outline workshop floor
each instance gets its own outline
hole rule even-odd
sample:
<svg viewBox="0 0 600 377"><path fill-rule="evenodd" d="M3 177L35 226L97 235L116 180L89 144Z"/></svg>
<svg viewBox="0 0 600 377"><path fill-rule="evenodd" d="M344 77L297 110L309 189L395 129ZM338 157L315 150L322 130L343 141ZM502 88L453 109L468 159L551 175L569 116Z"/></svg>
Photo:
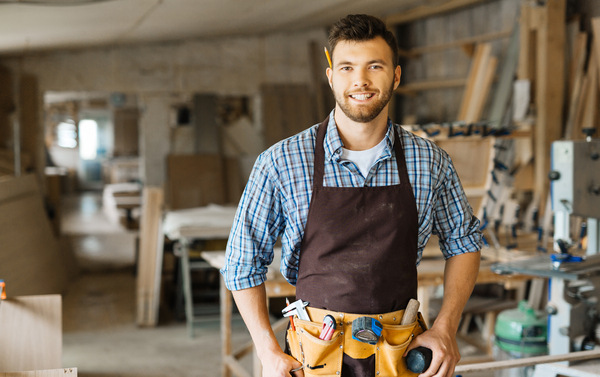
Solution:
<svg viewBox="0 0 600 377"><path fill-rule="evenodd" d="M137 234L109 221L102 211L100 193L88 192L63 198L61 226L65 242L70 245L81 267L81 272L63 296L63 367L78 367L78 375L84 377L136 377L140 376L201 377L217 377L221 376L220 339L220 325L218 316L208 314L205 320L196 325L196 335L193 339L188 336L184 321L164 320L155 328L140 328L135 325L135 242ZM232 329L234 344L242 344L250 339L239 315L234 315ZM460 342L461 352L465 358L477 358L483 355L474 347ZM480 374L463 374L464 377L481 377L494 375L489 372ZM247 356L243 361L249 371L251 366L251 359Z"/></svg>

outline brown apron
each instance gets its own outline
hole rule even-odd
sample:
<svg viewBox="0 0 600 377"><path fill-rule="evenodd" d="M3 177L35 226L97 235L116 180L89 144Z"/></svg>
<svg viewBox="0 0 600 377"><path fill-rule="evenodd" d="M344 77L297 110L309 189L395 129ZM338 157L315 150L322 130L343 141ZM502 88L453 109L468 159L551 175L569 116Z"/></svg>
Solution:
<svg viewBox="0 0 600 377"><path fill-rule="evenodd" d="M408 175L401 140L394 126L394 149L400 181L398 185L370 187L323 187L324 163L324 141L328 124L327 120L318 126L314 163L313 189L305 231L301 246L299 273L296 289L297 298L308 301L311 307L339 312L369 314L387 313L404 309L409 300L417 297L417 271L416 267L418 228L418 219L416 203ZM375 359L373 355L365 359L353 359L344 353L342 369L342 377L357 376L375 376Z"/></svg>

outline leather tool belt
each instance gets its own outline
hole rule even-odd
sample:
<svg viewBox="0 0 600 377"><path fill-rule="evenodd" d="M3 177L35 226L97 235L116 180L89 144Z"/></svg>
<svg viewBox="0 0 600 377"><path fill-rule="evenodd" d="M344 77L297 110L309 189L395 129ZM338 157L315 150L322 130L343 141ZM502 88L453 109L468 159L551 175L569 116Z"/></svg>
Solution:
<svg viewBox="0 0 600 377"><path fill-rule="evenodd" d="M335 312L321 309L306 307L312 321L307 321L294 317L295 332L290 327L287 331L287 341L292 356L304 365L304 376L341 376L343 354L354 359L364 359L375 354L375 374L379 377L414 376L418 375L407 370L403 355L412 339L427 329L420 312L416 321L407 325L400 325L404 310L381 314L370 315ZM373 345L356 340L352 338L352 323L355 319L364 316L375 318L382 324L382 332L377 343ZM331 340L319 340L323 320L326 315L332 315L336 320L337 326Z"/></svg>

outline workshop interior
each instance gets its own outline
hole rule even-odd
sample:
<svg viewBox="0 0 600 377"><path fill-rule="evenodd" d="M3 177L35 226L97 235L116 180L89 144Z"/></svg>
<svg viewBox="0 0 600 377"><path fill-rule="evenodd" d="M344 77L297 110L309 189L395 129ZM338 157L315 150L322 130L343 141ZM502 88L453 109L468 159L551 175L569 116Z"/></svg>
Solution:
<svg viewBox="0 0 600 377"><path fill-rule="evenodd" d="M248 332L218 270L225 265L225 249L235 212L256 159L267 148L324 120L336 105L324 71L328 68L327 35L332 24L348 14L370 14L381 18L397 37L402 77L389 106L389 118L403 128L440 146L451 157L484 237L479 274L456 335L462 358L453 375L468 377L600 376L600 1L590 0L302 0L187 1L175 0L0 0L0 375L5 376L82 376L86 377L187 376L259 377L263 374ZM435 238L431 237L418 267L418 295L401 320L431 326L441 308L445 261ZM279 272L281 247L278 243L265 285L272 327L283 345L285 330L299 320L310 320L306 305ZM383 330L376 319L362 316L351 325L353 339L374 345ZM416 375L425 370L433 355L421 347L400 360ZM336 321L325 316L320 341L330 340Z"/></svg>

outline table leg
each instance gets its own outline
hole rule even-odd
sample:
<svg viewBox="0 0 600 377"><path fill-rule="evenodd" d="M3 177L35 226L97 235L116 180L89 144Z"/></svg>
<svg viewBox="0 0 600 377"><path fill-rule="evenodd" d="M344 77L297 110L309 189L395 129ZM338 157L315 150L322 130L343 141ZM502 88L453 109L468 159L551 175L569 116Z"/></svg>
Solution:
<svg viewBox="0 0 600 377"><path fill-rule="evenodd" d="M231 335L232 303L232 296L228 289L226 288L224 279L221 275L220 287L221 325L222 349L222 377L231 377L231 373L227 363L227 360L232 356Z"/></svg>
<svg viewBox="0 0 600 377"><path fill-rule="evenodd" d="M186 319L189 335L192 339L194 336L194 324L193 301L193 297L191 287L191 275L189 257L189 243L185 240L180 240L178 243L178 250L180 254L180 264L183 283L184 302Z"/></svg>

